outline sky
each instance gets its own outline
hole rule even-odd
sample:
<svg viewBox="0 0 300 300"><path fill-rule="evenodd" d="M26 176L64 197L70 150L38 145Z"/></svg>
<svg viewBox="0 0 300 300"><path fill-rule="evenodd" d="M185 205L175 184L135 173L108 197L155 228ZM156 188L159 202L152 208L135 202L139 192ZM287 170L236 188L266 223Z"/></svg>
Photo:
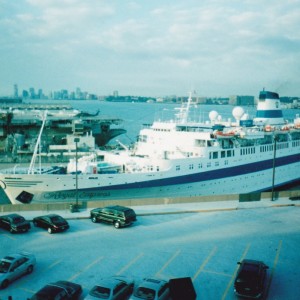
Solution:
<svg viewBox="0 0 300 300"><path fill-rule="evenodd" d="M37 90L41 87L46 95L50 91L65 89L74 90L79 86L81 90L100 95L109 95L116 91L121 95L134 95L158 97L170 95L185 96L192 90L200 96L258 95L263 88L277 92L282 96L300 96L300 0L160 0L127 1L121 0L0 0L0 95L13 95L13 84L18 84L19 91L33 87Z"/></svg>

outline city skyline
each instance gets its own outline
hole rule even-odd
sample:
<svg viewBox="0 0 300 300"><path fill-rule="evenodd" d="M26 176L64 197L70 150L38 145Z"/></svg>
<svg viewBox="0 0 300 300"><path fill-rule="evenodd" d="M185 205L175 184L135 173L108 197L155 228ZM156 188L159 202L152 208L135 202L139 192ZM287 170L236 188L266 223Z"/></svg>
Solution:
<svg viewBox="0 0 300 300"><path fill-rule="evenodd" d="M141 2L131 0L117 1L88 0L83 2L78 0L23 0L17 1L1 0L0 46L0 95L11 94L11 86L17 82L20 87L37 86L47 90L72 89L77 86L98 95L108 95L117 89L123 95L145 95L157 97L168 95L185 95L191 90L196 90L199 95L216 96L236 94L257 95L264 87L281 95L296 96L300 94L300 22L300 0L275 1L227 1L223 0L207 1L188 0L183 2L175 0Z"/></svg>
<svg viewBox="0 0 300 300"><path fill-rule="evenodd" d="M131 101L130 99L138 98L143 101L152 100L160 101L162 100L171 99L179 101L183 99L187 99L189 95L167 95L160 97L156 97L144 95L125 95L119 94L119 90L115 90L110 93L106 95L98 95L94 93L87 91L82 91L80 87L77 87L71 91L64 89L49 91L45 94L42 88L31 87L27 89L22 89L22 93L19 93L19 88L17 84L13 84L13 93L9 95L1 96L0 97L5 98L35 99L64 100L104 100L111 101L115 98L124 99L129 98L125 101ZM196 90L188 92L192 93L192 97L196 97L198 99L205 99L209 101L212 100L221 100L221 102L228 102L229 98L239 97L255 99L258 96L254 95L240 95L236 94L217 96L212 96L198 95ZM300 96L283 95L279 95L281 99L285 102L294 101L292 100L300 101Z"/></svg>

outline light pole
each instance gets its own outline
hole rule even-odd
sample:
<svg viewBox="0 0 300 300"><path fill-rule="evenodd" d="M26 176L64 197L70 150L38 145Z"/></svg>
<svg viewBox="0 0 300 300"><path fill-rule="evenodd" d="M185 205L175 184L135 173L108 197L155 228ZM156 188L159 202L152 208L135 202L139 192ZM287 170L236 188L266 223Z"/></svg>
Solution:
<svg viewBox="0 0 300 300"><path fill-rule="evenodd" d="M75 167L76 175L76 199L75 210L78 211L78 143L80 139L79 138L75 138L74 140L76 148L75 149L75 163L76 169Z"/></svg>

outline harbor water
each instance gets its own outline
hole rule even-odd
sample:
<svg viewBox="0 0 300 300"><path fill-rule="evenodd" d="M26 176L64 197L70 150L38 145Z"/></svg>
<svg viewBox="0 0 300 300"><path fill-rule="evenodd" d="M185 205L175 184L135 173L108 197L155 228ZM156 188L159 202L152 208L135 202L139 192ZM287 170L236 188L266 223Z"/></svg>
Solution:
<svg viewBox="0 0 300 300"><path fill-rule="evenodd" d="M155 120L171 120L174 116L174 109L180 107L180 104L160 103L119 102L108 102L92 100L72 100L74 101L56 100L49 101L43 100L34 100L41 104L47 104L54 103L58 104L62 102L82 111L91 113L95 113L99 110L101 115L115 117L119 118L123 120L123 128L128 131L125 135L115 138L124 144L128 145L136 141L137 136L141 128L145 124L150 124ZM232 111L234 107L231 105L210 105L198 104L193 106L191 116L196 121L205 121L209 120L209 112L213 110L218 112L223 121L230 119L234 121ZM300 109L284 109L283 111L284 119L289 120L294 119L295 115L300 113ZM246 106L248 107L243 107L245 112L249 114L250 118L255 117L256 110L256 106ZM111 143L116 143L116 140L112 140ZM33 100L29 101L26 103L33 103Z"/></svg>

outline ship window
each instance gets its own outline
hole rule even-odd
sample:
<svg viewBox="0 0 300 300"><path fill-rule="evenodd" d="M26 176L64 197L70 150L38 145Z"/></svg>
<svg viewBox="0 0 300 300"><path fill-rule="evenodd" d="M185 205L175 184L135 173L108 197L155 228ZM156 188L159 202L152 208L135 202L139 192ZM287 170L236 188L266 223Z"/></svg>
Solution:
<svg viewBox="0 0 300 300"><path fill-rule="evenodd" d="M207 164L207 167L211 167L211 163L209 161Z"/></svg>
<svg viewBox="0 0 300 300"><path fill-rule="evenodd" d="M227 157L231 157L232 155L231 150L227 150Z"/></svg>
<svg viewBox="0 0 300 300"><path fill-rule="evenodd" d="M199 163L198 166L199 169L203 167L202 163Z"/></svg>
<svg viewBox="0 0 300 300"><path fill-rule="evenodd" d="M177 165L176 167L176 171L179 171L180 169L180 165Z"/></svg>
<svg viewBox="0 0 300 300"><path fill-rule="evenodd" d="M213 159L217 159L218 157L218 152L213 152Z"/></svg>
<svg viewBox="0 0 300 300"><path fill-rule="evenodd" d="M226 156L225 151L221 151L221 158L224 158Z"/></svg>
<svg viewBox="0 0 300 300"><path fill-rule="evenodd" d="M147 135L139 135L138 140L141 142L147 142Z"/></svg>
<svg viewBox="0 0 300 300"><path fill-rule="evenodd" d="M189 168L191 171L194 167L194 165L192 164L191 165L190 163Z"/></svg>
<svg viewBox="0 0 300 300"><path fill-rule="evenodd" d="M204 140L195 140L195 145L201 147L205 147L206 143L206 141Z"/></svg>

